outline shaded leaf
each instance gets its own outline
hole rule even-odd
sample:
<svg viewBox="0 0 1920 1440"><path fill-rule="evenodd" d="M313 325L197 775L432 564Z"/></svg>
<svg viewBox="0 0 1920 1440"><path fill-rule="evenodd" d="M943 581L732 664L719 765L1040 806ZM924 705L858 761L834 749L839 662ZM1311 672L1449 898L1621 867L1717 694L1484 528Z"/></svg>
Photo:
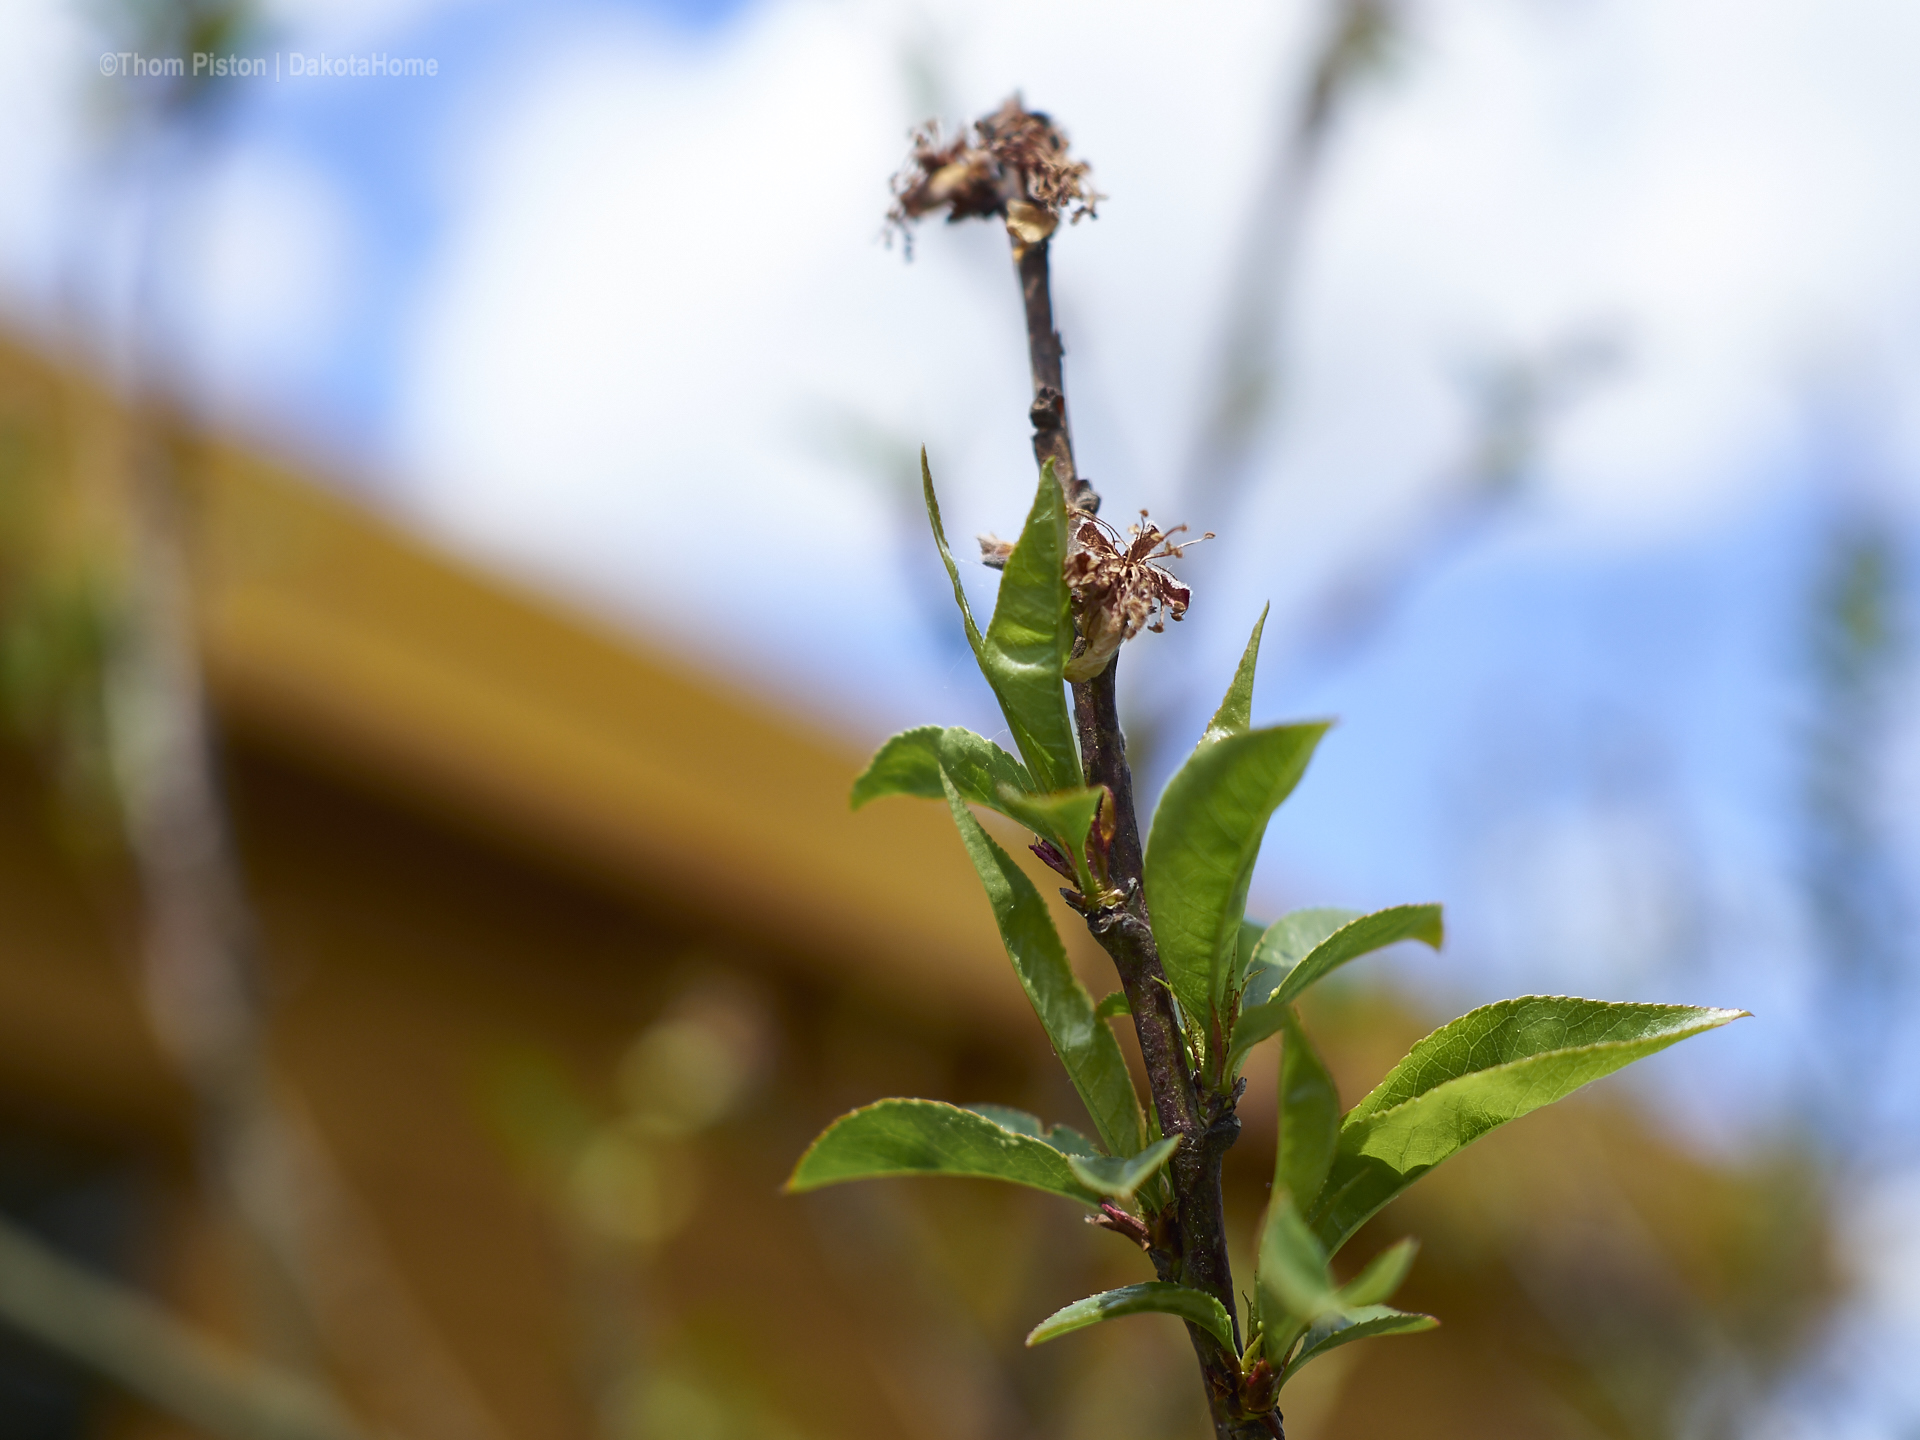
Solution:
<svg viewBox="0 0 1920 1440"><path fill-rule="evenodd" d="M1265 622L1271 609L1266 605L1256 624L1225 696L1198 743L1203 746L1234 735L1245 734L1251 727L1251 701L1258 653Z"/></svg>
<svg viewBox="0 0 1920 1440"><path fill-rule="evenodd" d="M1268 927L1260 922L1243 917L1241 923L1236 944L1235 979L1237 988L1243 987L1245 979L1250 972L1258 942Z"/></svg>
<svg viewBox="0 0 1920 1440"><path fill-rule="evenodd" d="M843 1116L822 1133L801 1157L786 1187L789 1192L803 1192L851 1180L908 1175L945 1175L994 1179L1024 1185L1097 1207L1099 1196L1074 1178L1065 1155L1044 1141L1009 1129L977 1113L941 1102L890 1098Z"/></svg>
<svg viewBox="0 0 1920 1440"><path fill-rule="evenodd" d="M1050 1145L1071 1159L1075 1157L1090 1158L1104 1158L1100 1147L1091 1139L1073 1127L1063 1124L1056 1124L1050 1128L1042 1138Z"/></svg>
<svg viewBox="0 0 1920 1440"><path fill-rule="evenodd" d="M999 788L997 810L1054 842L1073 862L1082 894L1092 897L1099 892L1086 858L1087 842L1090 830L1108 793L1104 786L1076 789L1044 795L1023 794L1005 783Z"/></svg>
<svg viewBox="0 0 1920 1440"><path fill-rule="evenodd" d="M1236 1068L1249 1049L1280 1029L1286 1008L1310 986L1347 962L1404 940L1417 939L1437 949L1443 937L1440 905L1400 905L1362 916L1331 909L1296 912L1274 923L1256 948L1247 993L1250 1002L1264 991L1264 998L1243 1008L1235 1024L1230 1068ZM1351 917L1322 934L1322 927L1341 915ZM1313 940L1304 954L1297 953L1303 941Z"/></svg>
<svg viewBox="0 0 1920 1440"><path fill-rule="evenodd" d="M1318 723L1257 730L1224 738L1198 748L1168 784L1153 819L1145 862L1145 890L1156 940L1172 991L1211 1053L1226 1044L1219 1022L1230 980L1235 978L1239 935L1251 873L1269 818L1299 779L1326 725Z"/></svg>
<svg viewBox="0 0 1920 1440"><path fill-rule="evenodd" d="M1278 1330L1291 1321L1310 1321L1339 1307L1340 1300L1328 1272L1326 1252L1301 1215L1290 1194L1276 1189L1263 1227L1258 1266L1258 1281L1263 1329Z"/></svg>
<svg viewBox="0 0 1920 1440"><path fill-rule="evenodd" d="M1130 1002L1124 990L1118 990L1108 994L1096 1005L1096 1016L1104 1021L1123 1015L1131 1015Z"/></svg>
<svg viewBox="0 0 1920 1440"><path fill-rule="evenodd" d="M1437 950L1443 942L1441 907L1436 904L1394 906L1356 919L1325 938L1297 964L1286 971L1269 999L1283 1003L1292 1003L1312 984L1351 960L1403 940L1419 940Z"/></svg>
<svg viewBox="0 0 1920 1440"><path fill-rule="evenodd" d="M1340 929L1361 917L1363 912L1335 907L1311 907L1288 912L1263 930L1255 939L1248 965L1248 1002L1255 1003L1268 999L1280 980L1315 948Z"/></svg>
<svg viewBox="0 0 1920 1440"><path fill-rule="evenodd" d="M1282 1380L1283 1385L1311 1360L1351 1341L1379 1336L1415 1333L1435 1328L1439 1322L1432 1316L1402 1312L1378 1304L1331 1313L1315 1323L1304 1338L1299 1351L1288 1365Z"/></svg>
<svg viewBox="0 0 1920 1440"><path fill-rule="evenodd" d="M1082 1184L1102 1195L1124 1201L1129 1200L1166 1165L1179 1145L1182 1137L1175 1135L1160 1140L1135 1155L1126 1157L1110 1156L1091 1158L1069 1157L1069 1167Z"/></svg>
<svg viewBox="0 0 1920 1440"><path fill-rule="evenodd" d="M1289 1008L1284 1022L1285 1038L1279 1074L1279 1136L1276 1152L1274 1191L1291 1193L1300 1205L1310 1208L1322 1190L1337 1152L1341 1126L1339 1099L1333 1078Z"/></svg>
<svg viewBox="0 0 1920 1440"><path fill-rule="evenodd" d="M1067 1156L1100 1157L1102 1153L1092 1141L1073 1128L1065 1125L1046 1126L1035 1115L1011 1107L985 1102L976 1102L963 1107L1017 1133L1039 1139Z"/></svg>
<svg viewBox="0 0 1920 1440"><path fill-rule="evenodd" d="M1416 1238L1407 1237L1379 1253L1350 1281L1339 1290L1340 1304L1347 1309L1382 1304L1392 1296L1404 1281L1419 1247Z"/></svg>
<svg viewBox="0 0 1920 1440"><path fill-rule="evenodd" d="M1483 1007L1440 1028L1420 1042L1345 1119L1332 1172L1310 1215L1314 1231L1334 1251L1374 1212L1427 1171L1494 1127L1569 1095L1586 1084L1679 1041L1738 1019L1743 1012L1673 1005L1621 1004L1566 997L1526 997Z"/></svg>
<svg viewBox="0 0 1920 1440"><path fill-rule="evenodd" d="M1006 950L1032 1006L1087 1109L1106 1148L1115 1155L1132 1155L1145 1146L1145 1122L1122 1053L1110 1028L1095 1017L1092 999L1077 979L1044 902L1028 877L985 831L949 781L946 792L950 808L968 854L985 889Z"/></svg>
<svg viewBox="0 0 1920 1440"><path fill-rule="evenodd" d="M1206 1292L1169 1282L1151 1281L1097 1294L1064 1307L1035 1327L1025 1342L1032 1346L1113 1318L1144 1313L1165 1313L1197 1325L1214 1335L1229 1351L1234 1347L1232 1323L1220 1301Z"/></svg>
<svg viewBox="0 0 1920 1440"><path fill-rule="evenodd" d="M1045 1140L1047 1127L1038 1117L1029 1112L991 1102L973 1102L961 1108L980 1115L1013 1132Z"/></svg>

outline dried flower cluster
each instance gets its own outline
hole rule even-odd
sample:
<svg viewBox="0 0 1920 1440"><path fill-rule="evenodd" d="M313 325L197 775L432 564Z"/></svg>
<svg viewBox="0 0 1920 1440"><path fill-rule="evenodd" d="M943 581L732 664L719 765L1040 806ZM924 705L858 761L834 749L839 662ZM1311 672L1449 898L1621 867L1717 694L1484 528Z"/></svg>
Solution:
<svg viewBox="0 0 1920 1440"><path fill-rule="evenodd" d="M1144 509L1139 524L1128 527L1126 538L1095 515L1075 511L1069 516L1072 530L1065 568L1079 637L1066 669L1066 679L1078 684L1101 673L1121 644L1145 628L1159 633L1167 620L1180 621L1191 601L1191 590L1155 561L1183 556L1185 542L1176 545L1171 538L1187 529L1183 524L1165 532L1150 523Z"/></svg>
<svg viewBox="0 0 1920 1440"><path fill-rule="evenodd" d="M895 201L888 215L890 227L908 238L910 222L945 210L949 222L1001 214L1019 243L1032 245L1048 238L1064 212L1074 221L1095 214L1100 196L1086 183L1090 166L1070 156L1066 138L1044 114L1027 111L1016 94L997 111L949 137L936 121L914 129L909 159L891 183Z"/></svg>

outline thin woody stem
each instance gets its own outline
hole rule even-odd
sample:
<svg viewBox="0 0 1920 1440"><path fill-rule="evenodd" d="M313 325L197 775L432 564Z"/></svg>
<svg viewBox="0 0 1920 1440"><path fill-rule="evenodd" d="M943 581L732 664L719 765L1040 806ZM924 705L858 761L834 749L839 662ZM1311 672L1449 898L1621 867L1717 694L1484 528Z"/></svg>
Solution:
<svg viewBox="0 0 1920 1440"><path fill-rule="evenodd" d="M1209 1292L1236 1318L1237 1313L1223 1217L1222 1158L1238 1137L1237 1091L1223 1095L1204 1090L1194 1072L1150 924L1143 882L1143 850L1116 696L1117 656L1097 677L1073 686L1075 719L1087 784L1106 786L1114 800L1114 835L1108 855L1108 878L1120 898L1115 904L1087 911L1088 928L1114 963L1130 1006L1161 1132L1183 1137L1169 1168L1175 1195L1171 1213L1148 1217L1156 1239L1151 1251L1161 1276ZM1051 458L1068 503L1092 510L1099 502L1074 469L1066 417L1061 341L1052 324L1047 243L1021 245L1016 239L1014 251L1025 306L1033 384L1034 454L1042 467ZM1282 1436L1277 1410L1250 1416L1243 1405L1237 1357L1200 1327L1189 1326L1218 1440L1252 1440Z"/></svg>
<svg viewBox="0 0 1920 1440"><path fill-rule="evenodd" d="M1042 467L1051 459L1068 506L1097 512L1100 498L1079 475L1075 466L1067 417L1063 372L1064 346L1053 322L1050 285L1049 240L1026 244L1014 240L1014 255L1021 285L1028 339L1033 392L1029 415L1033 430L1032 445L1037 465Z"/></svg>

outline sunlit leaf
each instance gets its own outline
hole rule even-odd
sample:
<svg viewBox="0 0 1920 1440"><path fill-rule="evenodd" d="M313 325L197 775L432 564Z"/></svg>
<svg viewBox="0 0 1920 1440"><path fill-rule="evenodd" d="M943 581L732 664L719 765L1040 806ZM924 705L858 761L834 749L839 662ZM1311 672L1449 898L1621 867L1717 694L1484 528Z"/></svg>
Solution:
<svg viewBox="0 0 1920 1440"><path fill-rule="evenodd" d="M1204 746L1233 735L1245 734L1251 727L1251 703L1257 658L1265 622L1270 609L1267 605L1256 623L1228 691L1198 743Z"/></svg>
<svg viewBox="0 0 1920 1440"><path fill-rule="evenodd" d="M1563 1098L1589 1083L1679 1041L1738 1019L1743 1012L1672 1005L1622 1004L1566 997L1523 997L1477 1009L1425 1037L1345 1118L1332 1171L1308 1218L1327 1249L1335 1250L1373 1213L1427 1171L1496 1126Z"/></svg>
<svg viewBox="0 0 1920 1440"><path fill-rule="evenodd" d="M1030 514L1002 575L998 598L981 653L982 667L996 693L1020 751L1041 790L1053 793L1081 787L1084 781L1065 690L1064 673L1074 636L1064 567L1068 540L1064 501L1050 460L1043 468Z"/></svg>
<svg viewBox="0 0 1920 1440"><path fill-rule="evenodd" d="M1278 1030L1288 1006L1315 982L1351 960L1404 940L1419 940L1437 949L1443 938L1441 908L1437 905L1403 905L1361 916L1334 909L1293 912L1270 927L1255 950L1246 994L1247 1002L1236 1022L1232 1045L1233 1067L1252 1047ZM1330 928L1324 928L1341 916L1350 917Z"/></svg>
<svg viewBox="0 0 1920 1440"><path fill-rule="evenodd" d="M1153 820L1145 862L1145 890L1160 957L1176 998L1211 1052L1226 1042L1218 1017L1231 979L1236 975L1238 943L1252 869L1270 816L1299 780L1326 724L1303 724L1233 734L1197 749L1167 786Z"/></svg>
<svg viewBox="0 0 1920 1440"><path fill-rule="evenodd" d="M1339 1142L1341 1122L1338 1093L1331 1075L1289 1009L1284 1024L1285 1038L1279 1074L1279 1136L1276 1151L1274 1193L1290 1192L1300 1204L1310 1208L1321 1191L1332 1166Z"/></svg>
<svg viewBox="0 0 1920 1440"><path fill-rule="evenodd" d="M1329 1313L1308 1330L1297 1353L1287 1367L1282 1383L1292 1379L1305 1364L1339 1346L1359 1339L1415 1333L1435 1328L1439 1322L1432 1316L1396 1311L1380 1304Z"/></svg>
<svg viewBox="0 0 1920 1440"><path fill-rule="evenodd" d="M954 726L943 730L937 740L937 764L944 769L967 801L1006 813L1001 801L1003 789L1030 794L1035 788L1030 774L1018 760L990 740L962 727ZM944 795L936 773L934 799Z"/></svg>
<svg viewBox="0 0 1920 1440"><path fill-rule="evenodd" d="M1123 1201L1129 1200L1167 1164L1182 1139L1176 1135L1159 1140L1136 1155L1125 1157L1112 1156L1086 1159L1069 1156L1069 1167L1082 1184L1103 1195Z"/></svg>
<svg viewBox="0 0 1920 1440"><path fill-rule="evenodd" d="M1151 1281L1097 1294L1077 1301L1044 1320L1026 1337L1029 1347L1107 1320L1142 1313L1166 1313L1206 1329L1230 1350L1233 1345L1232 1323L1220 1301L1208 1293L1170 1282Z"/></svg>
<svg viewBox="0 0 1920 1440"><path fill-rule="evenodd" d="M1116 990L1105 996L1096 1006L1096 1017L1105 1020L1131 1014L1131 1005L1124 990Z"/></svg>
<svg viewBox="0 0 1920 1440"><path fill-rule="evenodd" d="M941 515L932 479L926 449L922 447L923 496L937 548L949 577L968 641L981 667L985 672L984 639L976 624L945 534Z"/></svg>
<svg viewBox="0 0 1920 1440"><path fill-rule="evenodd" d="M1408 1273L1419 1247L1416 1238L1407 1237L1377 1254L1361 1272L1339 1290L1339 1302L1345 1309L1383 1304L1396 1292Z"/></svg>
<svg viewBox="0 0 1920 1440"><path fill-rule="evenodd" d="M891 795L903 795L931 799L943 799L944 791L940 779L940 740L944 731L942 726L928 725L907 730L889 738L875 754L864 772L856 779L850 795L851 808L856 810L875 799Z"/></svg>
<svg viewBox="0 0 1920 1440"><path fill-rule="evenodd" d="M973 619L944 532L926 455L922 450L923 492L936 543L950 577L977 662L998 700L1021 755L1041 792L1056 792L1081 787L1083 779L1064 686L1064 670L1074 637L1064 570L1067 536L1065 505L1050 464L1043 470L1030 514L1004 570L994 614L983 636Z"/></svg>
<svg viewBox="0 0 1920 1440"><path fill-rule="evenodd" d="M1144 1120L1129 1071L1112 1030L1095 1016L1092 999L1075 975L1042 897L1021 869L985 831L949 781L946 792L953 817L988 898L1007 953L1033 1007L1109 1152L1121 1156L1137 1153L1146 1143Z"/></svg>
<svg viewBox="0 0 1920 1440"><path fill-rule="evenodd" d="M970 1110L936 1101L889 1098L843 1116L822 1133L802 1156L785 1188L798 1193L852 1180L909 1175L943 1175L994 1179L1027 1186L1097 1207L1100 1197L1076 1180L1063 1153L1044 1141L1012 1130Z"/></svg>

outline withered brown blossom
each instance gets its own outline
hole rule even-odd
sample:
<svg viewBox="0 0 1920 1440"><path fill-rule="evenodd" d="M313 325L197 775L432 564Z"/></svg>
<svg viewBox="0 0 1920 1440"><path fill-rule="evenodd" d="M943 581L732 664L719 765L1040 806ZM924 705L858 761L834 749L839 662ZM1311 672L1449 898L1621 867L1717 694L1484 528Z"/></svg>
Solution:
<svg viewBox="0 0 1920 1440"><path fill-rule="evenodd" d="M1065 565L1078 637L1065 677L1076 684L1094 678L1105 668L1121 645L1144 629L1161 632L1167 620L1180 621L1190 604L1191 590L1155 561L1181 557L1190 541L1175 544L1172 537L1186 530L1183 524L1164 532L1150 523L1144 509L1139 524L1129 526L1125 537L1093 513L1070 512L1070 543ZM1210 531L1201 540L1214 538Z"/></svg>
<svg viewBox="0 0 1920 1440"><path fill-rule="evenodd" d="M1000 214L1018 243L1032 245L1048 238L1068 211L1072 222L1094 215L1101 196L1088 185L1089 164L1071 157L1066 138L1043 113L1027 111L1017 93L992 114L950 136L938 122L929 122L912 131L912 147L905 165L892 181L894 203L888 214L890 230L897 230L910 245L910 222L944 211L949 222Z"/></svg>

